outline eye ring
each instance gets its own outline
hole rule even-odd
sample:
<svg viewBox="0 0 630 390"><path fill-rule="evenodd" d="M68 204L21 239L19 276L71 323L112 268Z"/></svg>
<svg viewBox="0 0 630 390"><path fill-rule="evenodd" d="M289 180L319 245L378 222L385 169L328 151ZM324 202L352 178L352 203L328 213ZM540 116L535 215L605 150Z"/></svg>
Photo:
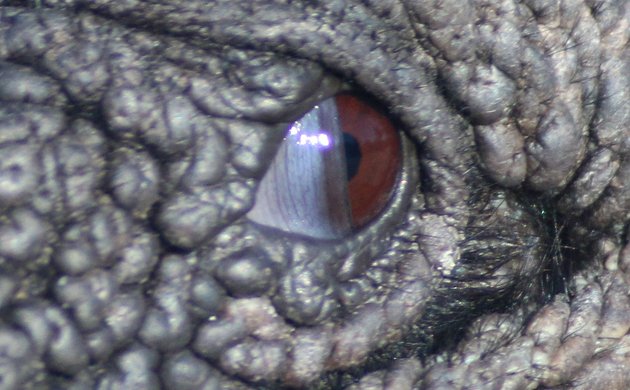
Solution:
<svg viewBox="0 0 630 390"><path fill-rule="evenodd" d="M250 222L282 231L320 240L334 240L348 237L364 229L389 209L401 187L402 182L409 183L403 177L405 164L409 170L408 159L415 157L413 145L383 112L369 101L357 94L342 92L320 102L302 117L290 125L285 138L272 164L259 185L254 206L247 216Z"/></svg>

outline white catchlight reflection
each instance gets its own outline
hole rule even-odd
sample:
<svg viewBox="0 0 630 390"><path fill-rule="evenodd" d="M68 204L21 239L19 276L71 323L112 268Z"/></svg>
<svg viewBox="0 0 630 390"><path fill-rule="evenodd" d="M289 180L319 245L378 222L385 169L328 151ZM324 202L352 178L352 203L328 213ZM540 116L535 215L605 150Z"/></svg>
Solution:
<svg viewBox="0 0 630 390"><path fill-rule="evenodd" d="M293 123L289 130L289 134L290 136L294 136L301 132L302 128L301 124L300 122L297 122Z"/></svg>
<svg viewBox="0 0 630 390"><path fill-rule="evenodd" d="M311 135L301 134L297 142L298 145L308 145L321 147L323 149L327 149L331 144L329 136L325 133L318 133L320 134Z"/></svg>
<svg viewBox="0 0 630 390"><path fill-rule="evenodd" d="M303 131L302 124L299 122L295 122L289 129L289 137L293 137L297 138L296 144L302 146L306 145L318 147L320 149L327 149L331 147L332 142L329 134L323 130L315 131L315 135L311 129L311 134L306 134Z"/></svg>

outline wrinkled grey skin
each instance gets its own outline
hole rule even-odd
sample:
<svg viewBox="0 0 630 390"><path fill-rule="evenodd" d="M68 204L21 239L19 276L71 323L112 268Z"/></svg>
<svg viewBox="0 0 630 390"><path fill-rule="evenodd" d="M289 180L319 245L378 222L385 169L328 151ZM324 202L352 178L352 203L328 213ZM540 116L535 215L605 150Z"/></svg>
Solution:
<svg viewBox="0 0 630 390"><path fill-rule="evenodd" d="M190 1L45 0L34 2L0 1L0 229L0 388L131 389L351 388L356 389L459 388L490 389L579 388L629 388L630 298L628 223L630 219L630 1L313 1ZM344 240L324 242L278 232L249 222L245 215L254 202L256 188L289 124L326 96L348 89L370 96L387 111L404 134L405 164L393 199L374 222Z"/></svg>

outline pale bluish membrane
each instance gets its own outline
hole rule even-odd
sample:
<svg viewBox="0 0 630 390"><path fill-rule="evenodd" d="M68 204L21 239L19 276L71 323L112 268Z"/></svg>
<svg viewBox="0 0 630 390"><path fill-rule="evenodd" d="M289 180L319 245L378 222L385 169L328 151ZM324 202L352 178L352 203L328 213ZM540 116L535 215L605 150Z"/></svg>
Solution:
<svg viewBox="0 0 630 390"><path fill-rule="evenodd" d="M340 126L339 116L334 98L329 98L316 106L289 127L287 134L272 163L259 185L254 208L248 213L248 218L254 222L284 231L320 239L337 239L345 236L352 230L351 209L349 204L343 136Z"/></svg>

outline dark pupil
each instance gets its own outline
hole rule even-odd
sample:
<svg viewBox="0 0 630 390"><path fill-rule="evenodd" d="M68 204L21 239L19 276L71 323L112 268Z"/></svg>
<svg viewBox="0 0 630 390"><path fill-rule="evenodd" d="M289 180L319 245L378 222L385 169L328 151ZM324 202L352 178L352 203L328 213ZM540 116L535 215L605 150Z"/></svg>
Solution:
<svg viewBox="0 0 630 390"><path fill-rule="evenodd" d="M358 143L355 137L348 133L344 132L343 135L345 154L346 160L347 176L347 180L351 181L353 177L357 174L361 161L361 151Z"/></svg>

